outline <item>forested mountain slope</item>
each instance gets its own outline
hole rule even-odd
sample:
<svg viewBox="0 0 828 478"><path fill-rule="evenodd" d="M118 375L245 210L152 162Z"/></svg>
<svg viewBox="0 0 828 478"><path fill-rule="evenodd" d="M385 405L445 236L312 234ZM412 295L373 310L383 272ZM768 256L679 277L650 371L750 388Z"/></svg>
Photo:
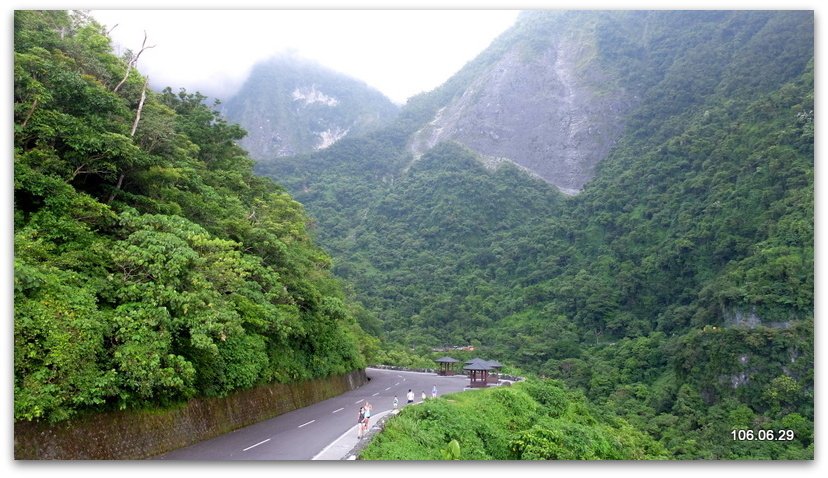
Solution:
<svg viewBox="0 0 828 478"><path fill-rule="evenodd" d="M236 143L245 133L216 114L199 94L148 91L146 78L129 65L133 54L115 58L101 26L81 15L57 11L15 11L14 28L14 419L59 421L80 413L114 409L167 406L194 396L219 396L264 382L286 382L341 373L365 366L356 342L363 333L354 321L338 284L330 274L331 259L308 238L304 209L281 187L252 173L253 162Z"/></svg>
<svg viewBox="0 0 828 478"><path fill-rule="evenodd" d="M412 348L473 344L492 355L531 371L562 378L656 437L678 458L799 457L813 454L813 188L814 184L813 19L812 12L659 12L531 12L441 88L410 100L391 127L360 138L346 139L321 153L260 163L257 170L280 178L316 219L316 235L333 256L337 275L347 278L388 341ZM503 52L533 37L539 46L579 25L590 49L584 65L599 69L609 82L608 91L622 91L631 99L621 132L580 193L571 197L506 162L495 163L458 144L438 144L418 158L409 149L418 133L486 76ZM752 444L727 439L732 428L796 428L796 441Z"/></svg>

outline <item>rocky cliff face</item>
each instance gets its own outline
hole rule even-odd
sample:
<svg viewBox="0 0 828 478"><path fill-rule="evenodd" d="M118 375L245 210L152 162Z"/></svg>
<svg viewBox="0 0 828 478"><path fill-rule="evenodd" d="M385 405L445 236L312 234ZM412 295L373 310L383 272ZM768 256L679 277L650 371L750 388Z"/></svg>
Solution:
<svg viewBox="0 0 828 478"><path fill-rule="evenodd" d="M242 88L221 107L221 111L231 122L238 123L249 132L241 143L254 159L264 161L279 157L311 152L326 148L348 135L362 134L385 125L396 115L398 108L382 94L363 83L310 62L290 55L276 57L256 66Z"/></svg>
<svg viewBox="0 0 828 478"><path fill-rule="evenodd" d="M509 160L539 176L568 194L575 194L593 177L595 166L605 157L622 133L625 117L635 102L634 96L616 86L611 77L594 59L594 42L588 32L561 32L550 36L541 44L516 41L460 94L439 110L430 123L415 133L409 147L416 157L441 141L453 140L465 145L489 159Z"/></svg>

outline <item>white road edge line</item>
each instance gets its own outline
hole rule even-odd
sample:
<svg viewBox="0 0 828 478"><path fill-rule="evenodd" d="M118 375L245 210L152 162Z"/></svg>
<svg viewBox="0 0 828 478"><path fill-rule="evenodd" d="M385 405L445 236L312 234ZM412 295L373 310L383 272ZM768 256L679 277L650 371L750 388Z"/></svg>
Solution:
<svg viewBox="0 0 828 478"><path fill-rule="evenodd" d="M271 438L269 438L267 439L255 444L243 449L242 451L248 451L248 450L265 443L271 440Z"/></svg>
<svg viewBox="0 0 828 478"><path fill-rule="evenodd" d="M301 428L305 426L315 422L315 420L312 420L310 421L298 426L297 428Z"/></svg>
<svg viewBox="0 0 828 478"><path fill-rule="evenodd" d="M338 442L344 438L349 434L353 434L357 429L359 425L354 425L345 432L338 438L327 446L313 457L312 456L311 460L321 460L321 456L326 453L329 449L338 444ZM377 415L372 416L373 419L378 420L390 412L392 410L386 410L375 414ZM336 459L339 460L339 458Z"/></svg>
<svg viewBox="0 0 828 478"><path fill-rule="evenodd" d="M319 460L319 457L326 453L329 449L338 444L339 441L349 434L354 433L359 425L354 425L347 431L334 441L328 445L322 450L313 457L312 456L311 460Z"/></svg>
<svg viewBox="0 0 828 478"><path fill-rule="evenodd" d="M336 413L340 411L344 410L344 407L333 411L332 413Z"/></svg>

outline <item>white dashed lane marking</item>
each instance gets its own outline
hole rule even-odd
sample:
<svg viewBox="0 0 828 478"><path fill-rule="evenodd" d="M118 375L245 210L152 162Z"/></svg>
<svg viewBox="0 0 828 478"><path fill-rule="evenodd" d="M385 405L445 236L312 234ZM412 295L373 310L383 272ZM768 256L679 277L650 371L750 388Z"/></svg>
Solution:
<svg viewBox="0 0 828 478"><path fill-rule="evenodd" d="M243 449L243 451L247 451L255 447L265 443L271 440L269 437L268 439L267 439L255 444Z"/></svg>

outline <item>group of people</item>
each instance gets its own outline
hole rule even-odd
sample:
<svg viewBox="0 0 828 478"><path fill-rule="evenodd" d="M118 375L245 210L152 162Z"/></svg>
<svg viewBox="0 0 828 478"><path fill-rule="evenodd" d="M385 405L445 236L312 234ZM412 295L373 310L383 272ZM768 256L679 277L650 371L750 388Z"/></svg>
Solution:
<svg viewBox="0 0 828 478"><path fill-rule="evenodd" d="M414 401L414 395L413 391L409 388L407 395L407 403L413 403ZM436 385L434 385L431 392L432 398L436 398L437 396L437 389ZM426 400L426 395L425 391L422 391L421 396L422 401ZM396 395L395 397L395 404L396 402Z"/></svg>
<svg viewBox="0 0 828 478"><path fill-rule="evenodd" d="M373 407L369 402L365 402L365 404L360 407L358 418L358 438L361 439L366 435L369 428L369 425L371 414ZM407 403L414 403L414 392L410 388L407 393ZM395 394L393 402L393 407L396 411L398 407L399 401L397 396ZM432 398L437 398L437 387L434 385L431 392ZM422 391L421 397L423 402L427 399L425 391Z"/></svg>

